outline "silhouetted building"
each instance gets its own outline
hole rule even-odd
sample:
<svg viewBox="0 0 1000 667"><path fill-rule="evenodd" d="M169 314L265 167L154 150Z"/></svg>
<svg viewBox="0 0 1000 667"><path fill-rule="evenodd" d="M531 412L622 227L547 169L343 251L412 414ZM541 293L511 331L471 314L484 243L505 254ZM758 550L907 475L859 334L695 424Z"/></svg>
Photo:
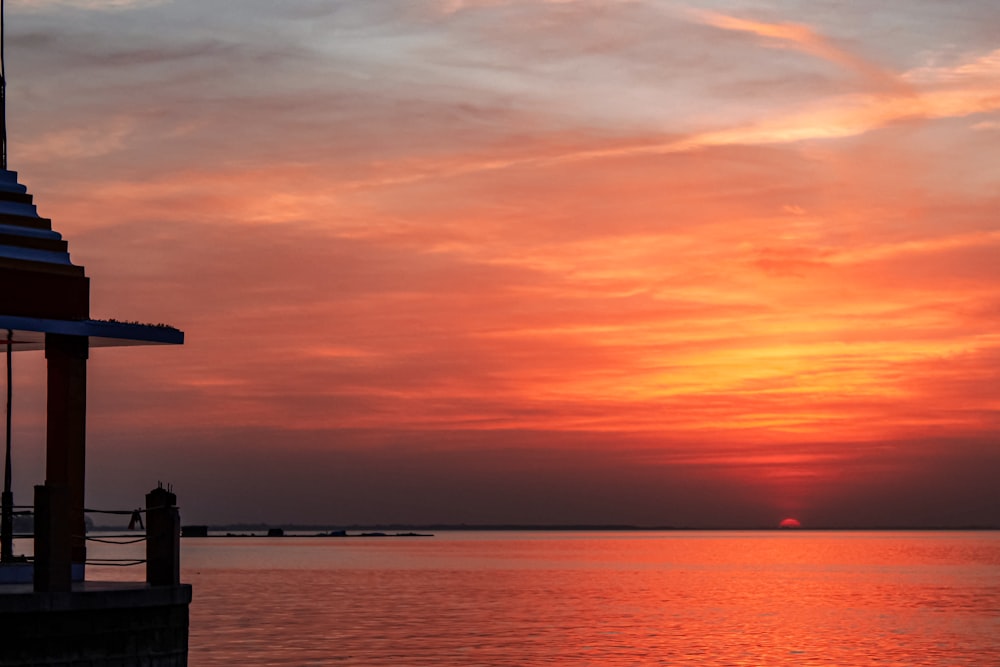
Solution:
<svg viewBox="0 0 1000 667"><path fill-rule="evenodd" d="M159 667L186 665L188 609L192 590L179 582L179 521L174 494L159 488L147 496L147 584L106 585L96 591L85 582L87 558L85 518L87 363L91 347L183 343L183 333L172 327L90 319L89 280L82 266L72 264L65 239L52 228L51 221L38 215L33 200L14 172L0 169L0 340L13 351L43 350L47 364L47 385L45 481L36 487L34 513L34 563L8 561L0 565L0 667L34 664L89 665L147 664Z"/></svg>

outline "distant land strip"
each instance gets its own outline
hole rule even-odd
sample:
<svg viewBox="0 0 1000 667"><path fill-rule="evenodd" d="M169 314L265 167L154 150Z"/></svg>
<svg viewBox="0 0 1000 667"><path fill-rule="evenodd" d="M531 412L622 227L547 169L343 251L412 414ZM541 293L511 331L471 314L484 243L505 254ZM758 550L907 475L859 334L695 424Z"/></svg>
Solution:
<svg viewBox="0 0 1000 667"><path fill-rule="evenodd" d="M417 532L440 531L448 532L471 531L566 532L598 532L715 531L770 531L781 530L773 525L743 526L646 526L627 524L520 524L516 523L494 524L452 524L448 523L402 524L397 523L336 525L261 523L236 523L232 524L209 524L205 526L210 533L230 532L235 533L262 532L266 534L269 530L280 529L286 532L303 533L307 532L331 534L349 531L360 532ZM967 525L925 525L843 526L806 526L795 530L812 531L989 531L1000 530L998 525L971 524ZM120 530L121 526L94 526L91 530Z"/></svg>

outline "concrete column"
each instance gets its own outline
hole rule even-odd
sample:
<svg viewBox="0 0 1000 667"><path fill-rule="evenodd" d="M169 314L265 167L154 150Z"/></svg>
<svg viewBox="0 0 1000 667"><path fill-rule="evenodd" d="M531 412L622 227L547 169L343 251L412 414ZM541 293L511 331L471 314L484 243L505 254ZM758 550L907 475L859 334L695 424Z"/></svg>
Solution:
<svg viewBox="0 0 1000 667"><path fill-rule="evenodd" d="M64 528L67 522L68 506L66 489L48 484L35 487L34 556L34 591L39 592L62 592L69 591L71 586L71 543L69 534Z"/></svg>
<svg viewBox="0 0 1000 667"><path fill-rule="evenodd" d="M176 494L160 487L146 494L147 523L146 521L147 581L151 586L177 586L180 582L180 533L181 529L179 512L176 506Z"/></svg>
<svg viewBox="0 0 1000 667"><path fill-rule="evenodd" d="M54 526L52 530L61 530L70 536L72 562L82 567L86 560L85 521L84 512L85 482L87 367L89 345L87 337L46 334L45 345L48 372L46 483L65 489L67 508L64 525Z"/></svg>

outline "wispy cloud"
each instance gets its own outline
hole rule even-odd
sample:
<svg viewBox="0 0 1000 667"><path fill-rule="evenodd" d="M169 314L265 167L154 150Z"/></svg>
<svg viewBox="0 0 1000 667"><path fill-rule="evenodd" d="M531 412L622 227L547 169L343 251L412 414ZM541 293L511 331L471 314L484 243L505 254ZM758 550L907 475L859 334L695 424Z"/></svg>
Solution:
<svg viewBox="0 0 1000 667"><path fill-rule="evenodd" d="M91 158L106 155L122 149L136 128L136 120L127 116L119 116L108 119L98 127L73 127L63 128L44 134L28 145L18 150L18 159L30 164L49 160Z"/></svg>
<svg viewBox="0 0 1000 667"><path fill-rule="evenodd" d="M771 23L746 19L707 10L690 10L689 14L696 20L720 29L751 34L763 38L763 44L772 48L791 48L813 55L857 73L874 89L898 94L907 92L903 81L893 73L836 44L830 39L819 33L811 26L790 22Z"/></svg>
<svg viewBox="0 0 1000 667"><path fill-rule="evenodd" d="M171 2L173 0L10 0L9 4L12 10L29 10L34 11L53 10L61 8L70 8L88 10L122 10L142 8Z"/></svg>

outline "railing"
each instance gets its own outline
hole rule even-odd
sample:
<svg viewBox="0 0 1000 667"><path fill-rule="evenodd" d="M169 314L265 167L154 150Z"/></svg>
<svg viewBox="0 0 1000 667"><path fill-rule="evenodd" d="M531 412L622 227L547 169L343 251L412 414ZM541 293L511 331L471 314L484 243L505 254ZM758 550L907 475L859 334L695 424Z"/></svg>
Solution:
<svg viewBox="0 0 1000 667"><path fill-rule="evenodd" d="M39 592L70 591L73 566L83 564L100 567L130 567L146 564L146 582L154 586L173 586L179 584L179 553L180 521L175 494L170 490L159 487L146 495L146 507L133 510L107 510L83 509L84 514L122 515L130 517L130 529L137 524L144 534L130 533L124 534L80 535L72 527L63 490L49 485L35 486L35 505L12 507L18 515L34 513L35 525L33 534L20 533L13 536L20 539L30 538L34 540L34 556L14 559L18 562L33 564L34 589ZM73 544L82 547L88 542L125 546L145 542L146 548L145 558L91 558L79 555L87 553L85 548L74 549Z"/></svg>
<svg viewBox="0 0 1000 667"><path fill-rule="evenodd" d="M143 508L132 510L101 510L85 508L83 513L118 516L129 516L129 526L126 530L135 530L136 523L143 533L138 535L134 533L122 534L104 534L99 537L87 534L83 538L88 542L123 546L148 541L142 517L150 510ZM88 556L85 561L87 565L103 567L130 567L145 564L148 559L144 558L94 558Z"/></svg>

